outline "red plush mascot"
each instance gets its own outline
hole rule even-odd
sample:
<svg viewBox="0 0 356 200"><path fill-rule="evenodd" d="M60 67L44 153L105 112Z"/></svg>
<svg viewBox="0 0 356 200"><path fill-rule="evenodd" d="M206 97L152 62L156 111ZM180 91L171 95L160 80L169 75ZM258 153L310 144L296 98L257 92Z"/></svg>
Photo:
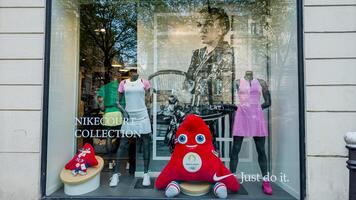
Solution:
<svg viewBox="0 0 356 200"><path fill-rule="evenodd" d="M71 170L73 175L77 175L78 173L82 175L85 175L88 167L95 166L99 163L98 162L95 157L95 154L94 149L90 144L86 143L83 147L83 148L79 150L79 151L65 166L66 169Z"/></svg>
<svg viewBox="0 0 356 200"><path fill-rule="evenodd" d="M236 177L224 165L218 156L213 146L211 133L208 126L205 123L200 117L191 114L187 116L177 131L176 136L175 148L170 160L158 177L155 183L156 189L166 189L165 193L167 197L171 198L179 194L180 190L179 184L175 181L203 181L215 183L214 188L214 194L220 198L227 198L227 189L233 192L237 192L239 190L240 186Z"/></svg>

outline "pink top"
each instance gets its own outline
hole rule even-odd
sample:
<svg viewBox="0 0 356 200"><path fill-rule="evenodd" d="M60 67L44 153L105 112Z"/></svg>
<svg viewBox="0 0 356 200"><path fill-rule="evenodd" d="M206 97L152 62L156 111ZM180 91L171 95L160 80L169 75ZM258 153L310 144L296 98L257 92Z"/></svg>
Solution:
<svg viewBox="0 0 356 200"><path fill-rule="evenodd" d="M260 102L262 88L258 80L254 79L250 82L242 78L239 83L238 95L240 102L236 113L235 118L233 129L233 135L236 136L257 137L261 137L268 136L267 123L266 123Z"/></svg>
<svg viewBox="0 0 356 200"><path fill-rule="evenodd" d="M144 86L144 90L147 90L151 88L150 82L147 80L141 79L137 79L140 80L141 80ZM124 93L124 85L126 80L122 80L119 85L118 91L120 92L118 93Z"/></svg>

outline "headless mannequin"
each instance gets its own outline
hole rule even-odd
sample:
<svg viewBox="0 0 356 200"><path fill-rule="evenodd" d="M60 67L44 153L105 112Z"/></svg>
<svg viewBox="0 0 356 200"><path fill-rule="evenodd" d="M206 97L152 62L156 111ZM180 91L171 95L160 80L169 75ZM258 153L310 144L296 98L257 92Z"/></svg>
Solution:
<svg viewBox="0 0 356 200"><path fill-rule="evenodd" d="M262 79L257 79L259 82L262 88L262 94L264 99L264 103L261 105L262 109L264 109L270 107L271 103L270 93L268 89L267 82ZM250 86L253 79L253 72L251 71L246 71L245 74L244 78L250 82ZM236 82L236 89L239 90L239 84L240 80L238 79Z"/></svg>
<svg viewBox="0 0 356 200"><path fill-rule="evenodd" d="M126 111L119 105L112 106L114 105L111 105L116 103L114 102L108 104L110 105L105 105L104 100L104 99L109 98L113 99L111 98L113 97L109 95L107 96L104 94L106 93L114 92L111 90L117 91L117 86L115 87L111 86L110 89L111 91L108 92L106 89L102 96L99 95L98 98L98 102L101 104L100 109L106 113L117 111L118 110L112 109L115 107L123 114L121 115L125 115ZM114 138L108 137L107 140L106 145L108 152L112 153L115 148L114 147L112 143L112 139ZM114 72L110 72L110 82L106 83L105 87L106 86L110 85L108 84L112 84L114 85L117 80L117 74ZM120 130L121 126L121 122L120 125L112 126L108 126L104 125L105 129L113 129Z"/></svg>
<svg viewBox="0 0 356 200"><path fill-rule="evenodd" d="M114 169L114 174L119 173L120 167L122 163L122 159L126 158L128 152L135 154L135 146L131 144L129 148L129 138L125 137L121 137L120 145L117 152L117 156L118 162ZM144 169L144 173L148 173L149 168L150 154L150 133L146 134L141 134L139 138L140 142L143 146L143 151ZM131 76L130 81L133 82L138 80L139 79L139 75L137 73L133 73ZM131 164L135 162L132 162L132 158L135 159L135 157L133 156L129 156L130 158L130 169L132 168ZM118 99L124 98L123 94L125 94L119 92L118 97L119 95ZM124 117L128 119L129 118L129 114L125 113ZM147 93L146 91L146 98L149 94L148 91ZM127 101L126 104L128 103Z"/></svg>
<svg viewBox="0 0 356 200"><path fill-rule="evenodd" d="M253 137L258 155L258 160L262 175L262 176L266 176L267 174L267 159L265 149L265 138L267 137ZM241 149L241 147L243 140L244 136L233 136L233 146L232 151L230 155L230 169L232 173L235 173L239 158L238 155ZM268 87L265 81L261 79L257 79L260 84L262 88L262 94L264 99L264 103L261 105L262 109L268 108L271 104L270 93L268 89ZM244 78L245 80L249 81L251 87L251 82L253 79L253 72L251 71L246 71ZM236 83L236 87L238 91L239 90L239 86L240 80L239 79Z"/></svg>

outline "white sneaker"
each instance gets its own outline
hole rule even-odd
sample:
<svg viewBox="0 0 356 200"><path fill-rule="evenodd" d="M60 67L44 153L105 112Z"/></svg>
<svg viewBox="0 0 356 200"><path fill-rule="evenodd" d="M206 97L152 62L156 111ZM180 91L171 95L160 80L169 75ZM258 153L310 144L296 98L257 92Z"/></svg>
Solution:
<svg viewBox="0 0 356 200"><path fill-rule="evenodd" d="M78 173L83 176L84 175L88 174L87 173L83 171L79 170L79 172Z"/></svg>
<svg viewBox="0 0 356 200"><path fill-rule="evenodd" d="M110 187L114 187L118 185L119 181L119 175L120 174L116 173L115 174L114 173L110 179L110 184L109 185Z"/></svg>
<svg viewBox="0 0 356 200"><path fill-rule="evenodd" d="M142 185L144 186L148 186L152 183L150 183L150 178L148 174L149 173L144 173L143 178L143 180Z"/></svg>
<svg viewBox="0 0 356 200"><path fill-rule="evenodd" d="M165 193L166 197L171 198L175 197L176 196L180 193L180 187L178 183L174 181L173 181L167 185Z"/></svg>
<svg viewBox="0 0 356 200"><path fill-rule="evenodd" d="M218 198L222 198L223 199L227 198L227 189L225 184L220 182L217 182L214 186L214 193Z"/></svg>
<svg viewBox="0 0 356 200"><path fill-rule="evenodd" d="M71 171L73 176L76 176L78 173L78 171L74 170Z"/></svg>

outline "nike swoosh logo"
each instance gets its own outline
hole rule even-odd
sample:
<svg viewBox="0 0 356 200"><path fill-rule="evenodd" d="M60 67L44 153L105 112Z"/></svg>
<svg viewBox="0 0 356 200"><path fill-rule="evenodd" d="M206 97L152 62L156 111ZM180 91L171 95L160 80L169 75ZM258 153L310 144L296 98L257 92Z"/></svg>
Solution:
<svg viewBox="0 0 356 200"><path fill-rule="evenodd" d="M216 183L217 182L223 179L233 175L234 174L230 174L218 177L216 174L216 172L213 177L213 179Z"/></svg>

